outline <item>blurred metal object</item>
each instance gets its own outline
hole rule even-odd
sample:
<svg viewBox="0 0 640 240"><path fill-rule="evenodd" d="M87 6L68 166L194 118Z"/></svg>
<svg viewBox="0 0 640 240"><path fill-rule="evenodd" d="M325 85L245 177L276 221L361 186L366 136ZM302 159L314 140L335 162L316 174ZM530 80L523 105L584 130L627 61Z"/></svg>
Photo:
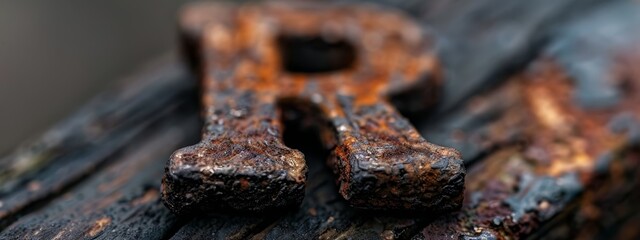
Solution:
<svg viewBox="0 0 640 240"><path fill-rule="evenodd" d="M299 205L304 195L307 168L303 154L284 145L282 138L283 127L279 116L281 104L292 104L314 109L325 147L333 150L328 162L337 175L340 192L355 208L421 210L440 212L457 209L462 205L465 171L460 154L455 150L428 143L389 101L394 101L410 110L422 110L434 103L441 83L438 61L431 51L432 46L419 27L401 13L368 5L351 5L300 3L270 3L259 5L246 5L238 7L223 5L187 9L183 16L183 29L187 34L187 38L200 43L186 42L193 52L189 56L203 61L194 64L202 73L202 97L205 126L202 142L176 151L170 159L163 182L162 196L166 205L176 213L216 210L238 210L259 211Z"/></svg>

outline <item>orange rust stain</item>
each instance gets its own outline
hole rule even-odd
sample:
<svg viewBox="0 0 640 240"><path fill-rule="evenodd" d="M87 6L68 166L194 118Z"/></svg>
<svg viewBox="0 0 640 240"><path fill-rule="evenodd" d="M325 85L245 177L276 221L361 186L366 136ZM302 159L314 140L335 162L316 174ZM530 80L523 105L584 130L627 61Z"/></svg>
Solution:
<svg viewBox="0 0 640 240"><path fill-rule="evenodd" d="M534 130L535 138L533 147L541 147L544 151L548 153L550 164L544 171L551 175L557 176L570 171L591 169L594 164L594 157L587 152L590 144L585 137L580 131L584 124L584 118L580 110L576 108L570 99L572 87L564 76L557 73L553 75L547 75L543 74L539 79L531 79L525 83L524 88L526 99L538 125Z"/></svg>
<svg viewBox="0 0 640 240"><path fill-rule="evenodd" d="M518 79L526 110L534 119L521 119L522 123L529 125L527 133L532 140L527 149L545 154L549 165L538 165L539 171L555 176L561 175L567 172L577 171L588 177L599 154L609 151L615 152L625 144L626 136L611 132L608 128L608 123L615 114L625 111L629 111L638 116L638 110L637 103L639 99L636 95L626 96L622 101L612 108L604 110L592 109L585 109L576 104L572 98L574 89L573 80L553 61L542 62L542 69L531 74L525 74ZM629 88L637 87L638 80L626 82ZM516 118L526 118L526 113L515 111ZM630 79L636 79L640 76L636 76ZM612 71L620 71L613 68Z"/></svg>
<svg viewBox="0 0 640 240"><path fill-rule="evenodd" d="M302 96L307 81L316 81L320 86L317 93L325 97L338 93L354 96L357 105L368 105L380 102L387 91L409 86L420 79L420 74L439 72L440 67L434 54L424 50L428 45L419 27L406 19L400 13L369 7L359 9L347 8L332 8L329 12L322 9L289 6L277 3L258 6L248 4L240 8L228 22L213 24L206 27L203 41L207 54L215 54L215 67L211 61L208 68L221 69L229 67L233 59L246 58L234 67L232 79L213 79L205 81L206 89L220 89L231 88L245 90L251 89L274 93L278 97ZM283 72L280 68L282 60L276 42L278 34L297 36L320 36L326 39L345 39L352 43L358 51L358 58L353 67L335 73L301 74ZM401 76L398 80L390 80L395 71ZM205 103L211 104L214 99L204 96ZM360 31L353 31L354 27ZM434 79L436 83L441 81Z"/></svg>
<svg viewBox="0 0 640 240"><path fill-rule="evenodd" d="M86 235L86 236L90 237L94 237L101 233L111 222L112 221L111 218L107 217L102 217L94 222L94 224L88 231Z"/></svg>
<svg viewBox="0 0 640 240"><path fill-rule="evenodd" d="M517 137L524 140L522 152L528 163L532 164L536 173L546 175L559 176L569 172L578 172L581 179L585 182L592 177L596 160L604 153L615 153L625 146L628 137L623 133L614 133L609 128L609 122L617 113L628 112L640 120L640 110L637 103L640 102L640 94L628 94L616 105L608 109L586 109L577 104L573 98L575 89L574 82L556 62L544 60L537 63L535 71L530 71L518 76L490 94L476 98L469 106L469 111L485 111L487 107L494 106L498 103L509 104L501 119L492 123L490 133L483 141L490 145L498 143L513 143L512 133L517 133ZM629 78L624 84L625 88L632 89L638 89L640 73Z"/></svg>
<svg viewBox="0 0 640 240"><path fill-rule="evenodd" d="M532 106L532 110L539 121L545 127L557 131L561 134L565 134L568 130L567 128L572 124L568 116L564 115L567 113L562 108L555 100L548 88L544 85L531 85L527 90L527 96Z"/></svg>

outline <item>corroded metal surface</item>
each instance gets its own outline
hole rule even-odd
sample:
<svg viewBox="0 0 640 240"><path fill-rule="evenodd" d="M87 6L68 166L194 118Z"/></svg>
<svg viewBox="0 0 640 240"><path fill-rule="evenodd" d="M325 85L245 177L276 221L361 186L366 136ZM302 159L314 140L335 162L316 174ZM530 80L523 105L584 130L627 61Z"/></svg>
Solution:
<svg viewBox="0 0 640 240"><path fill-rule="evenodd" d="M186 10L185 23L203 26L200 51L202 55L203 114L206 124L202 142L175 152L169 163L163 186L163 196L168 207L177 213L216 209L259 210L297 205L302 201L307 170L304 157L299 151L286 147L281 140L282 125L280 121L278 105L283 103L313 106L317 108L325 147L333 150L328 162L338 177L339 191L354 207L372 209L391 209L447 211L457 208L461 205L465 171L458 151L428 143L390 103L389 98L397 100L412 109L423 109L434 102L440 82L436 58L430 51L432 46L419 27L398 12L365 5L273 4L247 5L237 8L219 5L228 13L212 19L200 18L202 9Z"/></svg>

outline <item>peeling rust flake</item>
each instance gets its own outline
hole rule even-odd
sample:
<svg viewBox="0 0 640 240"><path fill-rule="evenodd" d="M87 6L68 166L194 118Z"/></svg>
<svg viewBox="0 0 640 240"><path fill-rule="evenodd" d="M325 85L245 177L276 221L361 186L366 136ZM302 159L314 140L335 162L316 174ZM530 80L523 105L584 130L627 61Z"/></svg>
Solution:
<svg viewBox="0 0 640 240"><path fill-rule="evenodd" d="M304 155L299 151L285 146L282 140L283 125L280 120L280 103L295 104L319 109L316 124L322 131L323 145L333 151L328 162L336 174L340 193L354 207L368 209L388 209L442 211L458 209L462 204L465 172L460 154L456 150L428 143L390 102L398 103L408 110L424 110L435 102L441 84L439 63L432 51L430 39L407 16L392 10L383 10L375 6L317 3L275 3L256 5L231 6L220 4L203 8L197 5L184 11L182 21L188 55L197 60L192 63L201 72L202 110L205 126L201 143L175 151L168 163L163 181L162 198L171 211L181 214L197 211L231 210L260 211L300 205L304 194L307 170Z"/></svg>

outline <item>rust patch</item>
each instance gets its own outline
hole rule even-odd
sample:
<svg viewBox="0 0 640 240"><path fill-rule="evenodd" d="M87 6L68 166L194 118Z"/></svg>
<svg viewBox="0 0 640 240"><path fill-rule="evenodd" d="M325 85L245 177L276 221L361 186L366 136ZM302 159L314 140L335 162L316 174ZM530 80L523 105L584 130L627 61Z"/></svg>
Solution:
<svg viewBox="0 0 640 240"><path fill-rule="evenodd" d="M491 154L469 171L466 202L461 212L440 219L423 229L421 238L435 238L449 236L454 231L457 238L470 239L506 239L527 237L568 207L585 189L595 182L597 175L606 170L611 160L631 146L637 146L637 141L640 112L637 104L640 100L640 94L629 92L621 96L616 103L606 108L586 108L577 103L573 97L578 90L575 81L557 61L546 57L535 62L529 71L517 76L488 96L502 96L504 101L512 103L511 107L490 124L488 135L492 144L509 146ZM635 89L640 85L640 75L634 75L618 86ZM622 174L612 174L611 180L622 178ZM480 103L490 98L477 98ZM611 171L617 170L613 164Z"/></svg>
<svg viewBox="0 0 640 240"><path fill-rule="evenodd" d="M182 213L203 210L228 209L257 211L299 205L303 196L307 169L303 154L284 145L278 106L279 101L310 105L319 109L320 121L316 123L324 132L324 145L334 151L328 162L336 174L341 195L357 208L447 211L459 208L462 202L465 172L460 154L455 150L428 143L391 104L388 99L401 99L414 110L418 106L424 109L434 102L441 82L439 64L431 49L431 43L418 26L401 13L368 5L301 3L292 2L237 6L219 5L208 13L225 12L215 17L204 17L204 8L187 9L183 17L183 27L191 39L199 39L197 52L201 57L203 115L206 122L202 142L176 151L169 162L163 182L163 200L172 211Z"/></svg>
<svg viewBox="0 0 640 240"><path fill-rule="evenodd" d="M101 233L111 222L111 218L107 217L102 217L94 222L94 225L88 230L87 235L89 237L94 237Z"/></svg>

